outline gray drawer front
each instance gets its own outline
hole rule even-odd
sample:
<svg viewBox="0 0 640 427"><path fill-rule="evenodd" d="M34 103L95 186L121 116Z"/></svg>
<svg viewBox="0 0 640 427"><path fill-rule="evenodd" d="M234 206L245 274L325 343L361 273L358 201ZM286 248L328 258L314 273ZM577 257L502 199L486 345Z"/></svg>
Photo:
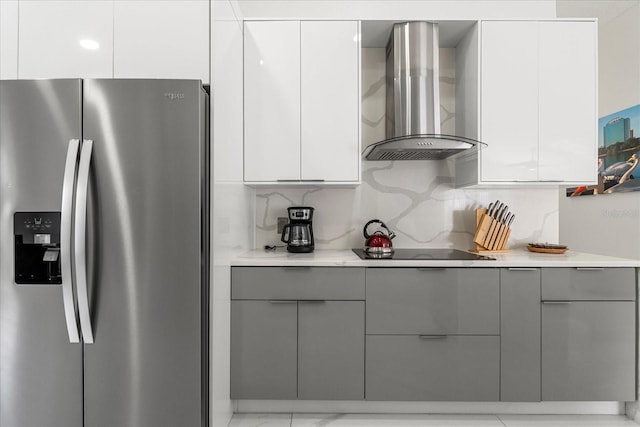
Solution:
<svg viewBox="0 0 640 427"><path fill-rule="evenodd" d="M452 336L428 339L417 336L384 336L368 335L366 339L366 357L365 396L366 400L429 401L499 401L499 365L500 341L498 336Z"/></svg>
<svg viewBox="0 0 640 427"><path fill-rule="evenodd" d="M414 268L367 268L366 334L456 334L499 335L499 269L488 269L476 268L418 269Z"/></svg>
<svg viewBox="0 0 640 427"><path fill-rule="evenodd" d="M569 268L542 268L542 300L635 300L636 289L635 278L635 270L631 268L603 268L599 269Z"/></svg>
<svg viewBox="0 0 640 427"><path fill-rule="evenodd" d="M574 301L566 303L551 302L542 304L542 401L636 401L635 384L635 344L636 340L635 323L636 308L634 302L626 301Z"/></svg>
<svg viewBox="0 0 640 427"><path fill-rule="evenodd" d="M297 302L241 301L232 301L231 306L231 399L296 399L297 395Z"/></svg>
<svg viewBox="0 0 640 427"><path fill-rule="evenodd" d="M308 300L364 300L365 292L365 274L363 268L317 267L232 267L232 299L285 299Z"/></svg>

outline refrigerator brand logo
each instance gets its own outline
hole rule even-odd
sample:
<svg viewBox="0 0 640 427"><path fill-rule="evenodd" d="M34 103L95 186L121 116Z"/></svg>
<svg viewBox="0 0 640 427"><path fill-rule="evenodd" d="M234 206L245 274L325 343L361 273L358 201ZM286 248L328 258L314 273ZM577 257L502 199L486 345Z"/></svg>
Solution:
<svg viewBox="0 0 640 427"><path fill-rule="evenodd" d="M171 92L167 92L163 95L167 98L171 100L182 99L186 98L185 97L184 93L177 92L173 93Z"/></svg>

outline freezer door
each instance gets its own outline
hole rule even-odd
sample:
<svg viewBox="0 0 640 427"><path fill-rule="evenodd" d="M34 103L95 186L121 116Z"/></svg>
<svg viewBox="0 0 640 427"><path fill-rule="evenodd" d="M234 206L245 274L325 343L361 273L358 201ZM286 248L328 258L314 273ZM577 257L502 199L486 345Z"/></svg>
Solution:
<svg viewBox="0 0 640 427"><path fill-rule="evenodd" d="M65 162L70 138L81 138L80 107L81 84L79 80L4 81L0 81L0 319L0 426L5 427L82 427L82 345L70 344L65 321L62 288L60 284L34 284L16 285L14 281L14 213L23 211L36 212L60 212Z"/></svg>
<svg viewBox="0 0 640 427"><path fill-rule="evenodd" d="M86 80L84 86L84 138L93 140L89 186L87 230L87 264L90 306L94 343L85 345L85 405L86 427L194 427L202 425L202 392L207 383L203 368L201 277L201 198L204 156L202 90L198 81L142 80Z"/></svg>

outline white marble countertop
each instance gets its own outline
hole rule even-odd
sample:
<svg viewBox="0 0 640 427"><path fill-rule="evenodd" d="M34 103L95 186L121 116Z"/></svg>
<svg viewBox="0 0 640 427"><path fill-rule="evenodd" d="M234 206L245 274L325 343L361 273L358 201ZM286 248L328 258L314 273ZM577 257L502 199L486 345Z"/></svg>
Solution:
<svg viewBox="0 0 640 427"><path fill-rule="evenodd" d="M323 267L332 266L355 267L640 267L640 260L620 258L576 252L570 250L562 254L543 254L530 252L525 249L514 249L512 253L498 254L489 254L496 260L430 260L426 261L406 260L362 260L349 249L343 250L318 250L308 254L296 254L288 253L283 247L276 250L254 250L239 255L231 261L231 266L312 266Z"/></svg>

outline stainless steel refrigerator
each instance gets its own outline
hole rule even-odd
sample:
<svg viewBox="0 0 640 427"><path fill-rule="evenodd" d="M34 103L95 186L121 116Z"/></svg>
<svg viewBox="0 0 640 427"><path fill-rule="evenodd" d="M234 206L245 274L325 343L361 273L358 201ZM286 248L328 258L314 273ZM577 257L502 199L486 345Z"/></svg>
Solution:
<svg viewBox="0 0 640 427"><path fill-rule="evenodd" d="M0 427L197 427L208 425L208 382L209 172L208 95L199 81L175 80L60 80L0 80Z"/></svg>

